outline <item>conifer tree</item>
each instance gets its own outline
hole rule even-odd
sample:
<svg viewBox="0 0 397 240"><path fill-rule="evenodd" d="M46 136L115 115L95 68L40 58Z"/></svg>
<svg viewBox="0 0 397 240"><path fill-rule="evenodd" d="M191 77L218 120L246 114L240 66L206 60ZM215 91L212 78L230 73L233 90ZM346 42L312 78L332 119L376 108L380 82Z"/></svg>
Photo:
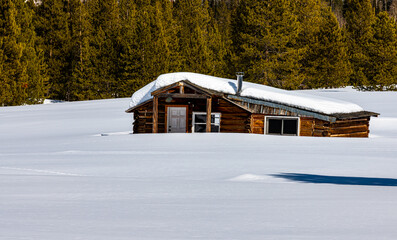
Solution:
<svg viewBox="0 0 397 240"><path fill-rule="evenodd" d="M291 2L286 0L278 1L262 1L248 0L246 1L241 1L236 14L233 19L233 39L236 69L240 69L246 72L249 81L290 89L295 89L300 86L304 78L301 74L300 69L301 67L299 62L302 57L303 50L299 48L297 41L300 30L300 26L296 16L293 12Z"/></svg>
<svg viewBox="0 0 397 240"><path fill-rule="evenodd" d="M179 28L178 34L179 44L179 48L178 50L181 62L181 71L189 71L207 74L212 74L214 71L214 61L213 63L214 56L210 44L211 37L215 34L219 33L217 30L211 29L210 22L210 18L207 1L197 0L192 0L188 1L176 1L174 5L175 15Z"/></svg>
<svg viewBox="0 0 397 240"><path fill-rule="evenodd" d="M137 9L136 5L134 1L126 0L121 0L120 3L121 31L121 47L118 68L119 66L118 86L120 94L123 95L131 94L140 88L143 87L144 83L143 79L140 78L140 68L139 70L140 59L137 53L137 49L139 48L138 42L137 25Z"/></svg>
<svg viewBox="0 0 397 240"><path fill-rule="evenodd" d="M123 87L119 90L122 91L124 96L129 95L134 91L146 84L152 81L160 74L179 70L180 64L177 50L178 44L176 23L173 17L172 1L164 0L155 0L151 1L139 0L134 1L121 1L122 16L122 48L120 52L120 68L121 75L119 81Z"/></svg>
<svg viewBox="0 0 397 240"><path fill-rule="evenodd" d="M370 66L369 45L373 37L373 31L372 26L375 20L375 14L371 4L370 0L346 0L344 6L344 13L346 21L346 27L345 27L349 51L348 52L350 62L351 62L353 71L350 78L350 84L359 87L364 86L369 84L369 72Z"/></svg>
<svg viewBox="0 0 397 240"><path fill-rule="evenodd" d="M68 0L42 0L41 3L36 6L35 11L35 27L37 35L40 39L39 46L43 49L45 62L48 67L49 82L50 86L49 93L49 97L57 99L70 100L70 94L69 83L71 74L70 69L70 60L69 58L71 38L69 30L69 22L67 8L68 4Z"/></svg>
<svg viewBox="0 0 397 240"><path fill-rule="evenodd" d="M43 101L46 88L45 67L43 63L42 56L39 49L35 47L36 43L36 37L32 23L32 17L33 13L26 3L22 0L13 1L9 0L4 0L0 2L0 10L1 14L0 23L0 82L1 86L0 95L0 105L15 105L35 103L39 103Z"/></svg>
<svg viewBox="0 0 397 240"><path fill-rule="evenodd" d="M214 66L215 66L213 74L222 77L226 77L233 76L236 71L233 67L232 61L232 54L231 27L231 21L232 13L237 4L233 4L232 2L224 0L209 1L211 21L210 23L213 27L213 36L211 39L212 44L210 44L211 48L213 52L214 60Z"/></svg>
<svg viewBox="0 0 397 240"><path fill-rule="evenodd" d="M369 75L369 84L364 88L374 90L397 90L397 30L393 19L389 16L387 12L380 12L377 17L373 27L374 33L374 37L370 44L370 68L368 69Z"/></svg>
<svg viewBox="0 0 397 240"><path fill-rule="evenodd" d="M317 1L313 1L314 5L308 5L307 11L312 10L312 14L317 14L317 18L311 16L306 23L302 21L306 26L306 33L300 43L307 47L302 62L302 70L305 74L306 78L304 83L306 87L313 88L339 87L347 85L351 73L351 69L347 53L347 46L340 27L337 20L330 7L322 5ZM311 31L307 32L309 28Z"/></svg>
<svg viewBox="0 0 397 240"><path fill-rule="evenodd" d="M94 81L95 72L92 60L95 56L93 53L92 40L92 31L91 20L84 2L80 0L70 0L69 6L70 18L70 29L72 45L71 48L71 79L70 83L71 95L71 100L82 100L95 99L97 98L96 89L93 83Z"/></svg>
<svg viewBox="0 0 397 240"><path fill-rule="evenodd" d="M117 90L117 61L119 53L120 43L120 27L119 8L117 0L89 0L86 4L89 16L92 20L91 24L93 30L91 38L93 39L92 44L92 63L94 67L94 71L92 75L92 84L95 94L92 98L96 99L117 97L116 88Z"/></svg>

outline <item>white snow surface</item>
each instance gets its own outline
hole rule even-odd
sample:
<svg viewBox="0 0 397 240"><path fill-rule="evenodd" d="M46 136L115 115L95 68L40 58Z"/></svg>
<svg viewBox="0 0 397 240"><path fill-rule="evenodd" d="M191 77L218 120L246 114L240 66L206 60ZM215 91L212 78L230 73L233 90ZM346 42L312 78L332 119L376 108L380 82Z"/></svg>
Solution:
<svg viewBox="0 0 397 240"><path fill-rule="evenodd" d="M300 92L284 90L263 85L247 82L243 82L242 89L240 96L275 102L325 114L348 113L363 111L361 107L356 104L340 100L318 96L308 95ZM236 94L237 90L237 80L228 79L210 76L201 74L185 72L178 72L176 73L169 73L161 75L154 81L148 84L144 87L134 93L131 98L130 107L134 107L152 98L151 93L158 89L183 80L187 80L195 84L204 88L228 94Z"/></svg>
<svg viewBox="0 0 397 240"><path fill-rule="evenodd" d="M124 112L129 102L129 98L0 108L0 239L9 240L132 240L206 239L227 240L281 240L302 239L395 240L397 235L397 104L397 92L357 92L351 88L327 90L303 91L309 95L325 96L357 103L369 110L381 113L380 117L370 119L371 138L326 138L277 136L246 134L131 134L131 115Z"/></svg>

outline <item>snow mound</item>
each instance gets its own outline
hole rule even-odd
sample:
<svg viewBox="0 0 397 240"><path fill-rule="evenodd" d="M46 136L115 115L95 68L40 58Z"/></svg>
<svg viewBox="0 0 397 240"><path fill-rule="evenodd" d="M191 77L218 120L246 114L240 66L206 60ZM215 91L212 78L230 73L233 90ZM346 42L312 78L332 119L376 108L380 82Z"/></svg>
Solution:
<svg viewBox="0 0 397 240"><path fill-rule="evenodd" d="M233 178L229 179L229 181L242 182L263 182L267 180L272 179L272 177L271 176L263 175L248 174L244 174Z"/></svg>
<svg viewBox="0 0 397 240"><path fill-rule="evenodd" d="M59 103L63 103L66 101L58 100L48 99L44 99L43 104L52 104Z"/></svg>
<svg viewBox="0 0 397 240"><path fill-rule="evenodd" d="M94 136L112 136L127 135L132 134L132 132L130 131L124 131L120 132L116 132L104 133L102 133Z"/></svg>
<svg viewBox="0 0 397 240"><path fill-rule="evenodd" d="M326 114L345 113L349 113L363 111L361 107L353 103L340 100L333 99L311 95L300 92L296 92L279 89L263 85L246 82L244 82L240 96L279 103L312 111ZM151 93L158 89L183 80L187 80L201 87L227 94L235 95L237 90L237 80L215 77L201 74L185 72L178 72L160 75L157 79L134 93L131 98L130 107L134 107L152 98Z"/></svg>

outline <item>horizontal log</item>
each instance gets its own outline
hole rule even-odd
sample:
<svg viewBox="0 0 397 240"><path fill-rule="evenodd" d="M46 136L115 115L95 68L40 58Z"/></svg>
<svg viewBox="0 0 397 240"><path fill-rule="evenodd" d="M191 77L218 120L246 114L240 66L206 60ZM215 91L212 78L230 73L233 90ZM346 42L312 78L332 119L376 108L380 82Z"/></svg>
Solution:
<svg viewBox="0 0 397 240"><path fill-rule="evenodd" d="M250 126L248 125L243 126L229 125L221 125L220 128L224 130L237 130L235 131L242 130L246 130L250 129Z"/></svg>
<svg viewBox="0 0 397 240"><path fill-rule="evenodd" d="M305 131L312 132L313 130L314 129L310 126L311 127L307 127L301 126L300 129L300 131Z"/></svg>
<svg viewBox="0 0 397 240"><path fill-rule="evenodd" d="M245 114L233 113L221 112L221 118L237 118L246 119L250 119L250 118L249 114ZM215 112L214 110L213 112Z"/></svg>
<svg viewBox="0 0 397 240"><path fill-rule="evenodd" d="M254 121L251 123L253 127L259 127L263 128L264 126L264 121Z"/></svg>
<svg viewBox="0 0 397 240"><path fill-rule="evenodd" d="M237 129L223 129L221 128L220 132L225 133L249 133L249 129L241 129L243 130Z"/></svg>
<svg viewBox="0 0 397 240"><path fill-rule="evenodd" d="M303 127L309 128L313 128L313 123L311 122L301 122L300 126Z"/></svg>
<svg viewBox="0 0 397 240"><path fill-rule="evenodd" d="M350 122L369 121L369 116L368 118L366 117L364 118L351 119L343 120L338 120L334 122L336 123L343 123Z"/></svg>
<svg viewBox="0 0 397 240"><path fill-rule="evenodd" d="M361 125L359 126L355 126L339 128L331 128L330 130L331 134L338 134L349 133L360 132L364 132L368 131L368 126L366 125Z"/></svg>
<svg viewBox="0 0 397 240"><path fill-rule="evenodd" d="M330 127L335 128L340 128L344 127L357 126L364 125L369 126L369 121L356 121L354 122L350 122L338 123L334 123L330 125Z"/></svg>
<svg viewBox="0 0 397 240"><path fill-rule="evenodd" d="M167 98L169 97L174 98L182 98L199 99L206 99L207 97L206 95L198 94L184 94L176 93L172 93L166 94L168 93L162 93L164 94L159 94L158 97Z"/></svg>
<svg viewBox="0 0 397 240"><path fill-rule="evenodd" d="M367 131L365 132L357 132L353 133L341 134L333 134L329 137L368 137L369 132Z"/></svg>
<svg viewBox="0 0 397 240"><path fill-rule="evenodd" d="M314 129L313 132L313 136L328 136L329 134L329 132L328 131L318 130Z"/></svg>
<svg viewBox="0 0 397 240"><path fill-rule="evenodd" d="M137 113L134 113L134 117L136 115L146 115L144 114L148 115L152 115L153 113L153 111L151 110L149 111L137 111ZM159 113L165 114L165 112L166 111L162 110L159 109L158 113L161 114Z"/></svg>
<svg viewBox="0 0 397 240"><path fill-rule="evenodd" d="M233 120L225 119L221 119L221 125L244 125L249 124L251 123L247 120Z"/></svg>
<svg viewBox="0 0 397 240"><path fill-rule="evenodd" d="M310 131L300 131L300 134L298 135L303 136L312 136L312 132Z"/></svg>
<svg viewBox="0 0 397 240"><path fill-rule="evenodd" d="M252 133L260 134L264 134L264 129L262 128L254 128L256 127L252 128Z"/></svg>
<svg viewBox="0 0 397 240"><path fill-rule="evenodd" d="M321 127L329 127L330 123L329 122L325 122L321 121L321 122L316 120L314 124L314 126Z"/></svg>
<svg viewBox="0 0 397 240"><path fill-rule="evenodd" d="M246 111L240 108L236 107L224 107L216 106L218 107L214 107L214 111L219 111L223 113L223 112L236 113L248 113L248 111Z"/></svg>
<svg viewBox="0 0 397 240"><path fill-rule="evenodd" d="M327 127L315 126L314 125L312 129L314 130L323 131L327 131L331 128Z"/></svg>

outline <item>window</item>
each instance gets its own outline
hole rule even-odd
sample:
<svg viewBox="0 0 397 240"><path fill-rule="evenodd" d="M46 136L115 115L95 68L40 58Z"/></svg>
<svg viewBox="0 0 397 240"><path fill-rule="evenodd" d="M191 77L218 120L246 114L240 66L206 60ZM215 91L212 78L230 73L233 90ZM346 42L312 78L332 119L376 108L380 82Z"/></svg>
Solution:
<svg viewBox="0 0 397 240"><path fill-rule="evenodd" d="M266 134L285 135L298 135L299 123L299 118L293 117L265 117L266 129Z"/></svg>
<svg viewBox="0 0 397 240"><path fill-rule="evenodd" d="M193 112L193 122L192 126L193 126L192 132L206 132L206 120L207 114L204 112ZM211 113L211 132L220 132L220 118L221 114L219 113Z"/></svg>

